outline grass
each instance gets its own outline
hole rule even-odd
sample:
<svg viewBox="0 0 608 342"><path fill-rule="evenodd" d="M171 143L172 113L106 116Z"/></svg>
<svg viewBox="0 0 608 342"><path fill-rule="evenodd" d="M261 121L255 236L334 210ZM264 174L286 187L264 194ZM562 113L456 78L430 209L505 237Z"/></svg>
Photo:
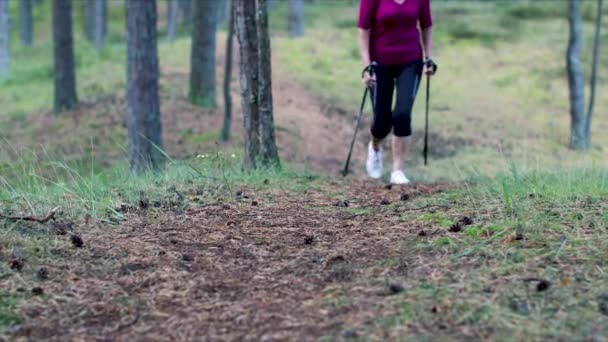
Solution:
<svg viewBox="0 0 608 342"><path fill-rule="evenodd" d="M416 240L403 241L402 252L393 257L399 260L415 255L425 256L422 264L413 262L404 278L408 291L391 301L397 314L378 318L372 329L388 329L395 338L409 340L461 340L473 339L542 341L547 339L574 340L608 337L607 318L598 311L598 304L608 279L603 266L607 248L608 220L605 214L608 191L608 173L600 168L574 171L542 172L519 175L516 171L496 178L481 180L478 186L429 198L414 199L410 206L422 206L433 200L437 204L451 204L447 212L420 216L411 220L430 223L445 232L446 223L453 222L464 212L474 213L475 222L460 233L445 233ZM549 289L538 290L538 281L525 278L536 278L548 281ZM504 195L505 186L509 189L508 196Z"/></svg>
<svg viewBox="0 0 608 342"><path fill-rule="evenodd" d="M240 162L241 156L236 152L218 152L210 154L202 155L193 160L171 161L162 174L150 174L138 177L130 176L127 165L123 163L108 169L96 170L93 159L88 173L82 173L66 164L52 160L38 160L21 164L14 162L3 170L7 176L0 176L0 202L5 213L28 211L35 215L42 215L55 206L61 205L66 216L76 218L85 215L100 219L116 219L122 216L116 209L123 205L136 208L142 201L142 194L151 201L180 197L179 192L194 192L198 202L204 203L226 197L231 198L239 186L265 187L269 184L274 187L283 187L295 191L318 177L304 171L300 172L285 170L261 170L254 172L244 171Z"/></svg>

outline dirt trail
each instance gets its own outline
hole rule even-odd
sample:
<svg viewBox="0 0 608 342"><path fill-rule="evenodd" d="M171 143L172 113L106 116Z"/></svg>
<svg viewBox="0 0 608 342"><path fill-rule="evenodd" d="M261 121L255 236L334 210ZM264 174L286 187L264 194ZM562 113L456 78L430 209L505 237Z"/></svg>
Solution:
<svg viewBox="0 0 608 342"><path fill-rule="evenodd" d="M46 266L50 279L26 286L41 286L47 298L32 299L21 309L27 319L10 336L16 338L55 340L153 341L172 340L312 340L324 336L340 337L349 328L359 328L379 317L390 294L384 283L387 276L396 279L404 275L402 266L382 263L399 251L399 244L394 243L404 238L416 238L424 226L400 223L399 212L408 206L408 201L399 201L404 194L411 198L444 190L447 186L419 186L379 191L377 184L354 182L348 184L335 182L323 191L309 191L303 194L290 194L275 190L257 193L246 190L234 201L204 205L181 214L140 210L129 213L129 220L119 228L93 224L77 227L85 243L84 248L75 248L66 243L50 251L55 257ZM12 277L1 281L3 287L14 291L24 283ZM336 201L345 199L350 202L348 207L335 207ZM348 293L349 303L337 304ZM326 195L332 192L344 191L343 196Z"/></svg>

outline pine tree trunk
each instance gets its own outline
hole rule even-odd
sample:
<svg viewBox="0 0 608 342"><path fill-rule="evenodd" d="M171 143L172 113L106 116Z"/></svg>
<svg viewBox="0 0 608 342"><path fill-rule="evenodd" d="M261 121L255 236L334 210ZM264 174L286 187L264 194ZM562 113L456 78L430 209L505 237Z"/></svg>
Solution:
<svg viewBox="0 0 608 342"><path fill-rule="evenodd" d="M75 70L75 63L73 46L72 23L72 13L71 15L72 4L72 0L53 0L53 31L54 53L54 112L58 113L72 109L76 106L77 102Z"/></svg>
<svg viewBox="0 0 608 342"><path fill-rule="evenodd" d="M94 34L95 28L95 0L82 0L81 4L83 12L82 18L83 22L83 26L86 39L90 42L95 42L95 32Z"/></svg>
<svg viewBox="0 0 608 342"><path fill-rule="evenodd" d="M216 0L214 1L195 1L193 8L193 21L192 38L191 61L190 84L189 98L192 103L203 108L216 108L215 92L216 80L215 74L216 50L216 35L217 7L222 3Z"/></svg>
<svg viewBox="0 0 608 342"><path fill-rule="evenodd" d="M104 45L107 27L107 0L94 0L93 23L93 36L96 49L99 53L102 50Z"/></svg>
<svg viewBox="0 0 608 342"><path fill-rule="evenodd" d="M8 74L10 66L10 30L8 0L0 0L0 77Z"/></svg>
<svg viewBox="0 0 608 342"><path fill-rule="evenodd" d="M589 141L585 133L586 122L586 118L584 110L584 83L582 65L580 59L582 40L582 25L581 4L580 0L570 0L569 7L569 21L570 33L567 54L567 62L570 97L571 135L570 148L576 150L586 150L589 146Z"/></svg>
<svg viewBox="0 0 608 342"><path fill-rule="evenodd" d="M191 28L192 22L192 0L178 0L180 1L180 5L183 25L189 30Z"/></svg>
<svg viewBox="0 0 608 342"><path fill-rule="evenodd" d="M261 148L260 155L262 162L266 165L278 164L279 159L277 149L275 135L273 113L271 58L271 50L270 39L268 29L267 0L256 0L257 17L256 23L258 47L258 60L257 65L258 73L258 87L259 105L260 127L260 144Z"/></svg>
<svg viewBox="0 0 608 342"><path fill-rule="evenodd" d="M304 35L304 5L303 0L289 0L289 7L288 30L290 37L299 37Z"/></svg>
<svg viewBox="0 0 608 342"><path fill-rule="evenodd" d="M230 131L232 120L232 103L231 88L232 70L233 48L234 24L234 12L231 0L227 0L229 8L228 19L227 26L228 24L228 30L226 42L225 67L223 88L224 94L224 100L225 108L223 125L221 133L221 140L225 142L230 139Z"/></svg>
<svg viewBox="0 0 608 342"><path fill-rule="evenodd" d="M127 0L126 12L127 40L127 83L129 154L131 171L136 174L140 174L150 170L159 170L164 164L161 118L159 98L159 70L157 44L157 10L155 1Z"/></svg>
<svg viewBox="0 0 608 342"><path fill-rule="evenodd" d="M20 0L20 40L22 45L28 47L32 45L33 41L33 24L32 9L33 5L32 0Z"/></svg>
<svg viewBox="0 0 608 342"><path fill-rule="evenodd" d="M167 11L168 15L167 22L168 22L167 29L167 39L171 42L175 40L176 36L177 23L178 11L178 0L167 0Z"/></svg>
<svg viewBox="0 0 608 342"><path fill-rule="evenodd" d="M598 66L600 46L600 42L603 12L603 0L598 0L598 7L596 23L596 30L594 39L593 56L591 75L590 82L590 91L591 91L588 108L586 120L585 132L588 142L590 148L591 146L591 124L593 116L593 111L595 100Z"/></svg>
<svg viewBox="0 0 608 342"><path fill-rule="evenodd" d="M231 4L231 0L217 0L221 3L217 6L217 25L220 26L225 24L227 19L229 19L229 13Z"/></svg>
<svg viewBox="0 0 608 342"><path fill-rule="evenodd" d="M268 33L267 11L266 0L235 0L235 27L239 43L240 59L240 75L242 98L242 109L244 117L245 139L245 166L249 168L264 166L278 165L279 163L274 135L274 126L272 108L270 55L270 39Z"/></svg>
<svg viewBox="0 0 608 342"><path fill-rule="evenodd" d="M256 9L254 0L235 0L235 28L239 43L240 59L240 78L243 120L245 132L244 140L245 146L245 158L244 163L247 168L256 168L260 150L258 98L257 73L257 63L258 57L257 36L255 12Z"/></svg>

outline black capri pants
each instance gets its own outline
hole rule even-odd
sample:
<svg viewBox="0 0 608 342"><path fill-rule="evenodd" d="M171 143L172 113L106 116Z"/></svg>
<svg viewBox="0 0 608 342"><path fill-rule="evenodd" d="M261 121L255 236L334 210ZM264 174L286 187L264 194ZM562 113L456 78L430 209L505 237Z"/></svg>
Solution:
<svg viewBox="0 0 608 342"><path fill-rule="evenodd" d="M422 73L423 65L422 59L405 65L379 65L374 68L376 79L376 84L373 92L375 108L374 109L374 118L371 130L372 135L377 139L383 139L393 130L394 135L400 137L406 137L412 135L411 122L411 113L418 90ZM397 93L395 106L392 110L393 94L395 88Z"/></svg>

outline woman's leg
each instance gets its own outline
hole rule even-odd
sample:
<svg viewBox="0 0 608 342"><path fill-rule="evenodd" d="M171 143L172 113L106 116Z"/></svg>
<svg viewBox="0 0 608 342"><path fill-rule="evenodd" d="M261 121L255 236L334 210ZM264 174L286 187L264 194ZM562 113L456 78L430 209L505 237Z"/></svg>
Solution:
<svg viewBox="0 0 608 342"><path fill-rule="evenodd" d="M376 147L379 147L380 143L388 136L392 128L392 108L393 94L395 86L395 79L396 77L394 68L386 66L378 66L375 68L376 76L376 85L372 92L374 106L374 119L371 128L372 141Z"/></svg>
<svg viewBox="0 0 608 342"><path fill-rule="evenodd" d="M382 155L381 142L390 132L392 128L392 98L395 85L395 77L393 67L378 66L375 70L376 74L376 85L372 92L374 107L374 118L371 129L372 139L368 148L368 156L366 165L366 169L369 176L373 178L380 178L382 175Z"/></svg>
<svg viewBox="0 0 608 342"><path fill-rule="evenodd" d="M404 137L400 137L393 134L392 141L392 152L393 156L392 171L404 171L404 161L408 159L410 149L411 141L411 136Z"/></svg>
<svg viewBox="0 0 608 342"><path fill-rule="evenodd" d="M393 154L393 171L403 171L404 165L404 160L407 160L411 143L411 115L412 109L419 86L422 72L422 62L415 62L403 68L398 76L396 81L397 95L395 107L392 118L394 135L392 140Z"/></svg>

